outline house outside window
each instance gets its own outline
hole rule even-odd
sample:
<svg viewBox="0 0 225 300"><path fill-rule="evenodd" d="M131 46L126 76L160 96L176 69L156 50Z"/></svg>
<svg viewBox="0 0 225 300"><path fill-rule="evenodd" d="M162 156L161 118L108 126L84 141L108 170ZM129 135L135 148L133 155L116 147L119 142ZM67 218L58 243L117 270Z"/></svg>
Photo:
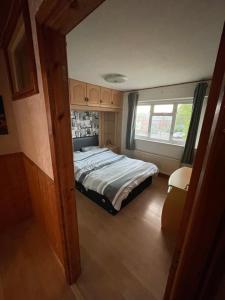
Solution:
<svg viewBox="0 0 225 300"><path fill-rule="evenodd" d="M184 146L187 137L192 111L192 99L188 100L172 100L148 102L144 103L139 103L137 107L136 123L135 128L135 139L144 139L158 142L162 142L172 144Z"/></svg>

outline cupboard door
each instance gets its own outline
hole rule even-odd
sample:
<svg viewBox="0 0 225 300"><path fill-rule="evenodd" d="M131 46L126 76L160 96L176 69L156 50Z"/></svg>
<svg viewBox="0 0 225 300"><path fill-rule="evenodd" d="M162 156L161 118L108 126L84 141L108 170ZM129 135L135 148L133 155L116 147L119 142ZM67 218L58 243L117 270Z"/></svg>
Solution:
<svg viewBox="0 0 225 300"><path fill-rule="evenodd" d="M111 101L112 103L112 90L110 89L101 87L101 91L100 104L102 107L110 107L112 106Z"/></svg>
<svg viewBox="0 0 225 300"><path fill-rule="evenodd" d="M71 79L70 82L70 102L71 104L80 105L87 105L86 96L86 83Z"/></svg>
<svg viewBox="0 0 225 300"><path fill-rule="evenodd" d="M87 105L90 106L99 106L100 104L100 87L95 85L89 84L87 84Z"/></svg>
<svg viewBox="0 0 225 300"><path fill-rule="evenodd" d="M116 90L112 90L112 101L111 103L114 108L119 108L121 107L122 99L122 94L121 92Z"/></svg>

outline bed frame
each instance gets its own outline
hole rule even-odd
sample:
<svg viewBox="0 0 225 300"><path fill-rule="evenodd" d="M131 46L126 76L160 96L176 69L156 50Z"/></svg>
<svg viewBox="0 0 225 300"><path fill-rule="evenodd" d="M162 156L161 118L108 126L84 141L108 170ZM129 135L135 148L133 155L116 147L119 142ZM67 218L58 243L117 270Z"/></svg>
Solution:
<svg viewBox="0 0 225 300"><path fill-rule="evenodd" d="M96 192L92 190L87 191L81 183L77 182L76 183L76 189L78 190L85 195L90 199L102 207L106 210L112 215L116 215L118 212L112 205L110 201L105 196L101 195ZM99 142L97 134L96 136L90 136L79 138L73 138L73 150L76 151L80 151L82 147L97 146L99 145ZM123 200L121 208L125 206L129 203L142 192L147 187L151 185L152 181L152 176L150 176L130 192L127 198Z"/></svg>
<svg viewBox="0 0 225 300"><path fill-rule="evenodd" d="M94 135L96 136L89 136L78 138L74 138L72 139L73 145L73 151L80 151L82 147L97 146L99 145L99 140L98 135Z"/></svg>
<svg viewBox="0 0 225 300"><path fill-rule="evenodd" d="M102 207L110 213L110 214L115 215L119 212L114 208L109 200L105 196L101 195L96 192L92 190L87 191L81 183L77 182L76 181L76 186L77 190L78 190L85 195L90 199ZM144 189L151 185L152 181L152 176L150 176L130 192L127 198L123 200L121 207L121 209L127 205L129 203L136 197L141 193L145 190Z"/></svg>

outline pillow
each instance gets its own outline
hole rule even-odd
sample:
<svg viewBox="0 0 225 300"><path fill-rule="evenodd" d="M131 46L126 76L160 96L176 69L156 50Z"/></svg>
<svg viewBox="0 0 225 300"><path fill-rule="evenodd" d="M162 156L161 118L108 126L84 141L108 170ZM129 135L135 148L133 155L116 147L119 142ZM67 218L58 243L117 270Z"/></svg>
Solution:
<svg viewBox="0 0 225 300"><path fill-rule="evenodd" d="M83 152L91 151L92 150L97 149L100 147L98 146L89 146L87 147L82 147L81 150Z"/></svg>

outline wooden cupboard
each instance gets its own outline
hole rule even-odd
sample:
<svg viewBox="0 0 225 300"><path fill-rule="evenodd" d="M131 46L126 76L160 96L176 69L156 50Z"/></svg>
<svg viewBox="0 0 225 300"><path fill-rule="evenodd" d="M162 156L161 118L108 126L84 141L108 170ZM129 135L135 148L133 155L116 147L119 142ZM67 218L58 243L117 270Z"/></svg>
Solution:
<svg viewBox="0 0 225 300"><path fill-rule="evenodd" d="M70 95L70 100L71 104L74 104L76 98L76 104L79 105L87 105L86 96L86 84L83 82L81 82L76 80L72 80L74 81L70 81L69 87Z"/></svg>
<svg viewBox="0 0 225 300"><path fill-rule="evenodd" d="M102 107L111 107L112 103L111 105L112 99L112 90L107 88L101 87L100 103Z"/></svg>
<svg viewBox="0 0 225 300"><path fill-rule="evenodd" d="M112 90L112 101L111 103L113 107L118 108L120 107L121 103L121 92L116 90Z"/></svg>
<svg viewBox="0 0 225 300"><path fill-rule="evenodd" d="M70 100L71 106L85 107L85 110L92 110L93 106L95 110L104 111L119 111L122 106L122 93L119 91L87 83L72 79L69 79Z"/></svg>
<svg viewBox="0 0 225 300"><path fill-rule="evenodd" d="M101 113L100 111L99 128L99 145L102 147L106 147L117 153L120 153L121 147L121 130L122 124L121 111L113 112L115 111L102 111Z"/></svg>
<svg viewBox="0 0 225 300"><path fill-rule="evenodd" d="M86 102L88 106L99 106L100 104L100 87L95 85L90 84L86 84ZM75 101L76 103L76 99L75 97Z"/></svg>
<svg viewBox="0 0 225 300"><path fill-rule="evenodd" d="M87 83L72 79L69 79L70 101L71 109L77 111L96 111L100 112L99 129L100 132L99 137L99 146L106 146L110 148L114 151L118 153L120 152L120 148L122 116L122 92L99 86Z"/></svg>

